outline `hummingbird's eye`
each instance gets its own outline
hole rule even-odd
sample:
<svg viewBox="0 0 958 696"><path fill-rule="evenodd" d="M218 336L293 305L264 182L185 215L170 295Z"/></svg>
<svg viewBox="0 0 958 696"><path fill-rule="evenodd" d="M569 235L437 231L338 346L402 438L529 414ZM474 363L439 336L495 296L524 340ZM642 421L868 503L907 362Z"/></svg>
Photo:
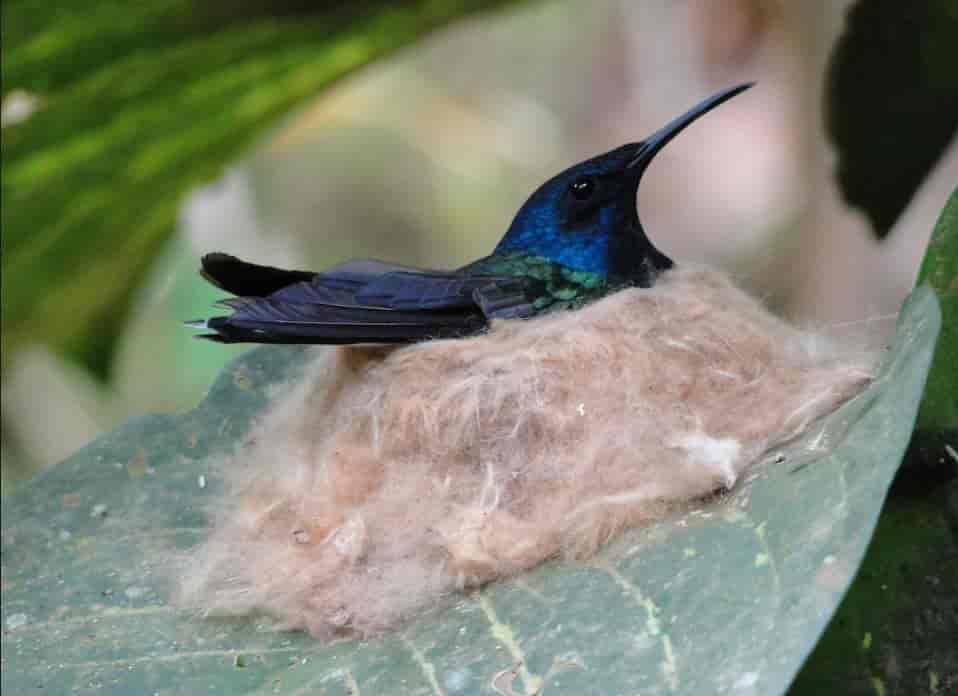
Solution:
<svg viewBox="0 0 958 696"><path fill-rule="evenodd" d="M571 193L576 200L583 201L591 197L596 188L596 183L594 179L590 177L580 177L571 183L569 189Z"/></svg>

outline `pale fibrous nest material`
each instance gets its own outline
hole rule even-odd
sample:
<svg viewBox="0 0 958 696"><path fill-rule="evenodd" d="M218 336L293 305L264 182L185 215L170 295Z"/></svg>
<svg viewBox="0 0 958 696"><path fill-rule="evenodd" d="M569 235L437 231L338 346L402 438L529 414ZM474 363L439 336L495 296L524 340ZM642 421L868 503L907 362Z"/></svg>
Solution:
<svg viewBox="0 0 958 696"><path fill-rule="evenodd" d="M586 557L625 527L653 522L673 506L729 488L768 449L801 433L808 425L857 393L874 375L874 354L840 348L819 334L789 327L716 271L683 266L663 274L653 289L625 289L583 308L533 319L495 322L486 334L468 339L436 341L400 348L321 348L302 376L283 393L246 442L223 464L227 483L208 538L183 565L179 599L209 612L265 612L318 637L376 634L407 619L451 593L520 572L554 556Z"/></svg>

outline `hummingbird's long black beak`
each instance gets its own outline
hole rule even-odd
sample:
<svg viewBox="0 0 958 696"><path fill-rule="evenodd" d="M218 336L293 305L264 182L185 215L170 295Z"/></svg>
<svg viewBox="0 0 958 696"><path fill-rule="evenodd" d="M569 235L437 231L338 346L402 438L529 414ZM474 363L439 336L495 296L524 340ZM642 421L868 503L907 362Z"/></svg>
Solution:
<svg viewBox="0 0 958 696"><path fill-rule="evenodd" d="M701 116L728 100L753 86L755 82L748 82L716 93L673 120L640 143L640 147L633 159L628 163L627 168L636 168L640 174L662 148L678 134Z"/></svg>

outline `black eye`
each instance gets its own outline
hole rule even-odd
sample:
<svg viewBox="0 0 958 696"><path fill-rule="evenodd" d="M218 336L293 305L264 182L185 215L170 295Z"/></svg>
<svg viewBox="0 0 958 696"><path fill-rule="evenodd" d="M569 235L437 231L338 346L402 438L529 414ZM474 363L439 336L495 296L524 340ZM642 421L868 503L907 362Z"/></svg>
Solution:
<svg viewBox="0 0 958 696"><path fill-rule="evenodd" d="M590 177L580 177L570 184L569 189L575 199L581 201L587 200L594 192L596 188L596 183L594 179Z"/></svg>

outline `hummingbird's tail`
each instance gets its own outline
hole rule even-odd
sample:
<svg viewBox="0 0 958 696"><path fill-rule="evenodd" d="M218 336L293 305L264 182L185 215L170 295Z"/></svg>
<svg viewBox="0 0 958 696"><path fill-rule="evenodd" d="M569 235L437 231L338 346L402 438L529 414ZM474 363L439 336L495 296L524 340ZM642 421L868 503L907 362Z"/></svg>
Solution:
<svg viewBox="0 0 958 696"><path fill-rule="evenodd" d="M485 319L479 312L445 311L401 311L355 307L339 307L315 304L297 304L262 298L235 298L222 302L233 309L233 314L186 322L188 326L211 331L196 337L222 343L334 344L379 343L407 343L430 339L458 337L475 333L485 327Z"/></svg>
<svg viewBox="0 0 958 696"><path fill-rule="evenodd" d="M242 296L265 297L283 288L295 283L311 280L317 274L307 271L287 270L245 262L231 255L219 252L204 255L201 262L200 275L210 283L234 295Z"/></svg>

